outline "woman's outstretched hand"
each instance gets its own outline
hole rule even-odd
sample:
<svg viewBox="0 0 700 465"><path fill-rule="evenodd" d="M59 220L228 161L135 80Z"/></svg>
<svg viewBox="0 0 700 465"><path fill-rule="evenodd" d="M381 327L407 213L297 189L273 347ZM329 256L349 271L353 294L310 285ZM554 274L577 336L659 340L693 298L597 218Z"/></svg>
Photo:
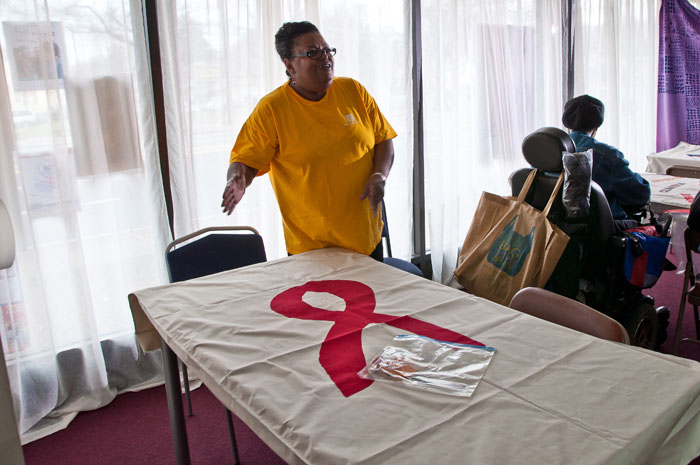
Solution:
<svg viewBox="0 0 700 465"><path fill-rule="evenodd" d="M236 206L241 200L247 188L258 171L241 163L236 162L230 165L227 174L227 180L224 191L222 195L222 201L221 205L225 214L230 215Z"/></svg>

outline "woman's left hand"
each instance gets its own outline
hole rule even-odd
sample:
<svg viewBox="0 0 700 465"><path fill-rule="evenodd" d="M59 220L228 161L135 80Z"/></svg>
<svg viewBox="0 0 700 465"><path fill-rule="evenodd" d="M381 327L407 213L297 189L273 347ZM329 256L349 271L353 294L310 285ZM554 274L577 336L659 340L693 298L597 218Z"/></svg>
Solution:
<svg viewBox="0 0 700 465"><path fill-rule="evenodd" d="M361 200L368 199L375 215L377 214L379 205L383 199L384 195L385 182L393 164L394 154L393 141L390 139L375 145L374 154L373 173L365 183L362 193Z"/></svg>
<svg viewBox="0 0 700 465"><path fill-rule="evenodd" d="M384 190L386 178L382 173L376 172L369 177L363 189L361 200L369 199L370 205L374 213L376 214L380 203L384 196Z"/></svg>

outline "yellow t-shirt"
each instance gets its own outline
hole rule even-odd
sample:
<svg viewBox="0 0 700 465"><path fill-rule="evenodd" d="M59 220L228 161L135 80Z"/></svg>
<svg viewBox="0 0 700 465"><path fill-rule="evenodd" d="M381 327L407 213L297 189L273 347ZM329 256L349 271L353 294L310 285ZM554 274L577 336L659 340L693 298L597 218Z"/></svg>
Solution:
<svg viewBox="0 0 700 465"><path fill-rule="evenodd" d="M362 85L353 79L338 77L333 82L323 98L316 102L303 99L286 83L261 99L241 130L231 153L230 162L240 162L258 170L258 176L268 172L282 215L287 251L293 254L331 246L342 247L369 255L381 239L381 213L374 214L367 199L360 200L364 185L373 172L374 148L376 144L397 136L380 111L375 101Z"/></svg>

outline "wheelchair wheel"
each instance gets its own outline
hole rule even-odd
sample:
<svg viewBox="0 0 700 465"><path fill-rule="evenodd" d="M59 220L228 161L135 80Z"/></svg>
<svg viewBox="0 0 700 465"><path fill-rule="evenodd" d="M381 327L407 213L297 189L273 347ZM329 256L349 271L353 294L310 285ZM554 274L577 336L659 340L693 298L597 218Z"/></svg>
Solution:
<svg viewBox="0 0 700 465"><path fill-rule="evenodd" d="M630 344L633 345L653 350L656 346L659 329L659 321L656 310L653 305L643 300L636 305L624 324L624 326L628 333L630 338Z"/></svg>

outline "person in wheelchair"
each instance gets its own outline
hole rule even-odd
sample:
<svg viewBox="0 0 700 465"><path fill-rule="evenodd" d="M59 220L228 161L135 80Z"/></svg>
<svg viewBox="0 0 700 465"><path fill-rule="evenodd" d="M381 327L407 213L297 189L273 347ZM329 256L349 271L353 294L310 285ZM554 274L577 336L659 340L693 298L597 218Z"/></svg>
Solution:
<svg viewBox="0 0 700 465"><path fill-rule="evenodd" d="M569 242L545 288L556 293L579 301L619 321L627 329L632 344L648 348L655 348L665 340L669 313L666 307L656 308L653 297L643 293L643 289L653 286L654 275L658 270L648 271L646 265L636 268L635 264L658 264L658 260L635 261L636 254L635 241L629 236L636 236L640 231L632 233L620 223L626 222L633 223L635 227L644 226L629 218L614 220L606 193L594 179L590 184L589 212L582 216L570 217L567 212L563 192L558 201L552 206L550 220L569 236ZM533 168L539 171L524 201L541 211L545 207L564 167L564 152L582 152L582 147L575 144L573 135L558 128L546 127L531 133L523 140L522 151L525 159L530 166L516 171L510 175L511 195L518 196ZM593 140L592 134L602 121L602 107L601 114L593 115L594 124L570 125L580 128L589 127L590 133L581 135ZM643 255L645 245L660 242L653 240L639 243ZM640 207L646 199L644 198L637 202ZM667 238L667 234L659 234L660 239ZM598 161L598 169L605 162ZM648 196L648 185L643 192ZM629 171L626 160L623 165ZM628 269L627 265L630 260L632 266ZM595 170L596 161L594 157L593 166ZM633 276L629 273L638 270ZM659 255L666 257L664 251ZM639 283L641 277L645 282Z"/></svg>
<svg viewBox="0 0 700 465"><path fill-rule="evenodd" d="M604 104L598 99L588 95L581 95L566 102L562 118L563 125L571 131L570 136L575 143L577 152L583 152L589 149L593 149L592 178L603 190L608 201L614 220L626 220L634 213L638 212L646 206L650 199L650 187L648 182L639 174L632 171L622 152L610 145L600 142L595 139L598 128L602 125L604 118ZM622 229L635 226L626 222L620 221Z"/></svg>

